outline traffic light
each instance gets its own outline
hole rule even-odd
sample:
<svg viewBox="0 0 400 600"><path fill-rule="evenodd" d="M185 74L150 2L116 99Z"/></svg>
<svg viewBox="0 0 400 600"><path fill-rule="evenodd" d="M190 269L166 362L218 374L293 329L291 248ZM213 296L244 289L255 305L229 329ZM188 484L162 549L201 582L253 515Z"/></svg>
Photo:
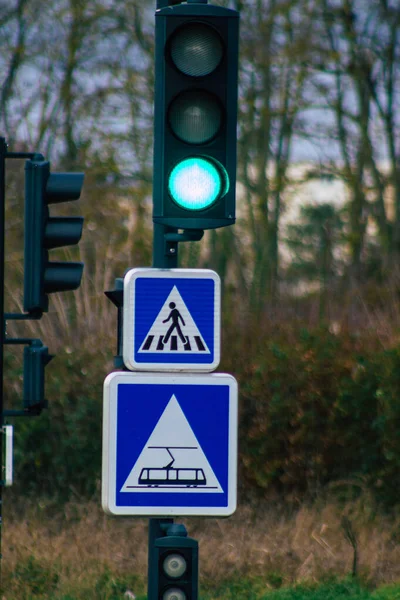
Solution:
<svg viewBox="0 0 400 600"><path fill-rule="evenodd" d="M43 408L46 408L47 406L44 396L45 382L45 367L54 356L48 354L48 348L42 344L41 340L32 340L29 346L24 347L24 372L23 399L24 409L32 413L39 414Z"/></svg>
<svg viewBox="0 0 400 600"><path fill-rule="evenodd" d="M83 224L83 217L49 217L48 204L65 202L71 200L77 200L80 196L84 177L84 173L50 173L50 162L42 160L27 160L25 168L25 200L24 265L24 311L29 313L46 312L48 308L48 299L46 295L54 292L78 289L82 278L83 262L67 262L49 261L49 249L76 244L81 239Z"/></svg>
<svg viewBox="0 0 400 600"><path fill-rule="evenodd" d="M150 550L149 589L149 600L198 600L198 542L191 538L178 535L168 535L156 539L153 546Z"/></svg>
<svg viewBox="0 0 400 600"><path fill-rule="evenodd" d="M153 222L181 229L210 229L233 224L235 219L236 143L237 111L238 32L239 12L221 7L209 5L199 0L195 2L189 2L165 7L156 11L155 90L153 203Z"/></svg>

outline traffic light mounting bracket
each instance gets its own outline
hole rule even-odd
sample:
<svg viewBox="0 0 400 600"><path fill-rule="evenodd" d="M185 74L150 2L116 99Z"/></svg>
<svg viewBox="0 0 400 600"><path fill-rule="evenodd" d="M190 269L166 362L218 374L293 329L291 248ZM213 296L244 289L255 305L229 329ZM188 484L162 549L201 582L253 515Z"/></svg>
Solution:
<svg viewBox="0 0 400 600"><path fill-rule="evenodd" d="M174 232L165 232L164 235L165 248L164 249L165 256L177 255L178 251L178 243L188 241L200 241L204 234L204 230L183 230L180 234L177 230Z"/></svg>

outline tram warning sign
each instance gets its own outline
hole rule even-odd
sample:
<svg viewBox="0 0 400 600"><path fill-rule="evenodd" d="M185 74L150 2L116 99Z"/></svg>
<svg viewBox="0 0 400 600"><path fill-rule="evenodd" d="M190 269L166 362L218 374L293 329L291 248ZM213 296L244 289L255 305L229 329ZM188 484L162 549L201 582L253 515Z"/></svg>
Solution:
<svg viewBox="0 0 400 600"><path fill-rule="evenodd" d="M104 390L102 499L104 511L116 515L146 515L151 516L190 515L228 516L236 510L237 431L237 383L230 374L183 374L114 372L105 379Z"/></svg>
<svg viewBox="0 0 400 600"><path fill-rule="evenodd" d="M124 279L123 358L125 366L130 370L149 371L173 371L208 372L213 370L219 365L220 356L220 278L214 271L203 269L148 269L138 268L128 271Z"/></svg>

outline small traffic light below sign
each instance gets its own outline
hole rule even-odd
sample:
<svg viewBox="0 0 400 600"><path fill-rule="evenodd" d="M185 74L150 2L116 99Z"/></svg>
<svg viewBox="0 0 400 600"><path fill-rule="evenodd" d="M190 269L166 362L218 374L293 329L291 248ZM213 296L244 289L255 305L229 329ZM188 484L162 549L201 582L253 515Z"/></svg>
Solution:
<svg viewBox="0 0 400 600"><path fill-rule="evenodd" d="M50 173L50 162L42 160L28 160L25 167L25 213L24 276L24 311L30 313L42 313L48 310L48 294L56 292L74 290L78 288L81 282L83 267L83 262L68 262L50 261L48 251L55 248L77 244L81 238L83 226L83 217L54 217L49 215L48 204L65 202L79 199L81 192L84 177L84 173Z"/></svg>
<svg viewBox="0 0 400 600"><path fill-rule="evenodd" d="M172 524L166 528L166 535L155 539L149 549L149 600L197 600L198 596L198 541L188 537L184 525Z"/></svg>

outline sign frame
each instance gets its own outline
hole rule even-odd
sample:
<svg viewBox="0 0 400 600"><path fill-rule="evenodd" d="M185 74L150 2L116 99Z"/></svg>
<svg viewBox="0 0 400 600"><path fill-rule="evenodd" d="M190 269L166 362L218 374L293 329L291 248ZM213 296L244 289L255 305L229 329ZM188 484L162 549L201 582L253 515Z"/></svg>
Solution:
<svg viewBox="0 0 400 600"><path fill-rule="evenodd" d="M190 516L210 516L227 517L235 512L237 504L237 467L238 445L238 387L237 382L232 375L223 373L198 374L139 373L126 371L109 373L104 382L103 428L102 479L102 507L107 514L118 516L147 516L151 517ZM218 458L223 465L226 488L223 495L205 493L204 488L181 489L179 505L172 504L166 505L170 498L176 498L178 494L166 490L162 494L156 486L149 486L138 495L140 499L137 504L122 505L118 500L126 490L117 489L121 484L121 478L118 483L117 471L121 466L120 461L126 460L126 456L118 456L118 413L119 393L118 388L120 384L138 385L143 384L164 386L164 394L166 386L176 388L179 397L179 386L211 386L214 394L218 394L217 386L224 386L229 388L220 391L229 398L224 400L228 407L225 424L227 446ZM132 470L141 454L146 448L146 443L139 454L135 453L129 463L133 465ZM143 413L152 404L150 397L143 402ZM122 496L130 501L134 496ZM209 404L215 406L214 396ZM184 503L192 496L192 502L188 501L189 506ZM126 417L123 427L128 426ZM160 505L155 504L160 497ZM153 433L158 425L155 423ZM209 417L215 417L215 413ZM214 499L218 496L218 502Z"/></svg>
<svg viewBox="0 0 400 600"><path fill-rule="evenodd" d="M132 371L173 372L188 372L205 373L214 371L219 366L221 351L221 281L219 275L214 271L207 269L175 269L133 268L126 273L124 279L123 323L123 361L126 368ZM159 281L161 286L167 287L170 280L180 281L186 290L195 289L208 289L206 296L207 301L203 304L197 299L197 318L209 333L208 338L208 345L204 344L207 350L206 354L177 351L162 354L155 351L149 352L149 359L146 363L146 353L139 357L143 352L138 342L139 332L146 318L148 322L146 331L151 323L148 319L149 305L141 299L137 286L142 285L147 280ZM213 313L210 317L202 310L204 305L209 308L212 304ZM196 328L197 326L190 312L186 311ZM155 314L155 320L162 305L162 301ZM144 342L143 334L140 340L142 347ZM192 349L196 348L192 339ZM166 302L168 296L163 295ZM212 288L213 298L210 298ZM164 329L169 329L167 324Z"/></svg>

